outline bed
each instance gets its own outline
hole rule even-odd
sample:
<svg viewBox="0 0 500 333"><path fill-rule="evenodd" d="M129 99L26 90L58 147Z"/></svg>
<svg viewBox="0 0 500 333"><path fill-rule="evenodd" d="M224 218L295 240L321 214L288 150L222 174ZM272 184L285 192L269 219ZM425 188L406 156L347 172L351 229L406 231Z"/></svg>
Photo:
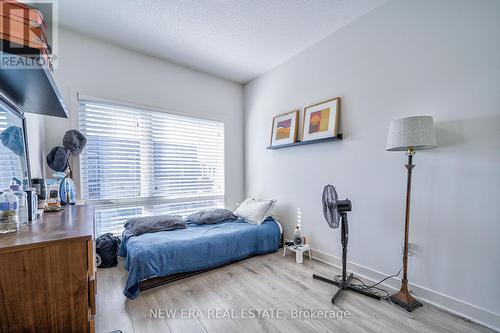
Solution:
<svg viewBox="0 0 500 333"><path fill-rule="evenodd" d="M244 259L251 256L275 252L280 248L282 229L278 221L269 216L261 225L250 224L241 219L216 224L200 225L188 222L186 229L148 233L137 236L133 236L127 228L124 232L118 255L125 257L125 268L129 273L124 291L124 295L132 299L137 297L140 291L165 283Z"/></svg>

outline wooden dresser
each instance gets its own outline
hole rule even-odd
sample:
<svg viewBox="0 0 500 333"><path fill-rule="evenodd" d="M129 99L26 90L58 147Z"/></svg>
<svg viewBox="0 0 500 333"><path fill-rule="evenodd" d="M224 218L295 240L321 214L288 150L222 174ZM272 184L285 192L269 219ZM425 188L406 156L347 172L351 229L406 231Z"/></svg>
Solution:
<svg viewBox="0 0 500 333"><path fill-rule="evenodd" d="M94 332L95 296L96 288L94 207L89 206L67 206L61 212L44 214L43 218L35 221L31 226L20 227L19 232L0 236L0 332Z"/></svg>

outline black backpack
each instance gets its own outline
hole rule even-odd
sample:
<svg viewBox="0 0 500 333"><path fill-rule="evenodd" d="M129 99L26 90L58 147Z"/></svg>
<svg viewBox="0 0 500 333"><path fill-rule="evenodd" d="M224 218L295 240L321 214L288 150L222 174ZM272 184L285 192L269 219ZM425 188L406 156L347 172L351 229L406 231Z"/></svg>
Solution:
<svg viewBox="0 0 500 333"><path fill-rule="evenodd" d="M105 234L100 236L96 239L96 255L97 267L102 268L107 268L116 266L118 262L117 257L118 250L121 242L119 238L110 233Z"/></svg>

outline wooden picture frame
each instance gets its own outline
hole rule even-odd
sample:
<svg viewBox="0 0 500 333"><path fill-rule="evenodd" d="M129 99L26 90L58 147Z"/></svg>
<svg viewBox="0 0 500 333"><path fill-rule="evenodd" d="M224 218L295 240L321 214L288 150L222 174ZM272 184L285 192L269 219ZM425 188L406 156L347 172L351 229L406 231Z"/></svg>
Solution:
<svg viewBox="0 0 500 333"><path fill-rule="evenodd" d="M301 141L308 141L334 137L338 136L339 128L340 104L340 97L337 97L327 100L305 107L303 117L303 127Z"/></svg>
<svg viewBox="0 0 500 333"><path fill-rule="evenodd" d="M296 143L298 139L299 114L299 110L296 110L278 115L273 118L270 142L270 146L273 147L283 145Z"/></svg>

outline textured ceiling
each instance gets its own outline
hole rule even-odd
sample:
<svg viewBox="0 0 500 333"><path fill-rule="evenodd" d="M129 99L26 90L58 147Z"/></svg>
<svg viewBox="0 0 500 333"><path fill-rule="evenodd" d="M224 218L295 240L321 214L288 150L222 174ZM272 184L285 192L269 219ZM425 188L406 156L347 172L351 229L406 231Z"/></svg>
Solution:
<svg viewBox="0 0 500 333"><path fill-rule="evenodd" d="M109 41L113 43L240 83L244 83L267 71L353 21L386 1L384 0L61 0L59 4L59 21L62 26Z"/></svg>

